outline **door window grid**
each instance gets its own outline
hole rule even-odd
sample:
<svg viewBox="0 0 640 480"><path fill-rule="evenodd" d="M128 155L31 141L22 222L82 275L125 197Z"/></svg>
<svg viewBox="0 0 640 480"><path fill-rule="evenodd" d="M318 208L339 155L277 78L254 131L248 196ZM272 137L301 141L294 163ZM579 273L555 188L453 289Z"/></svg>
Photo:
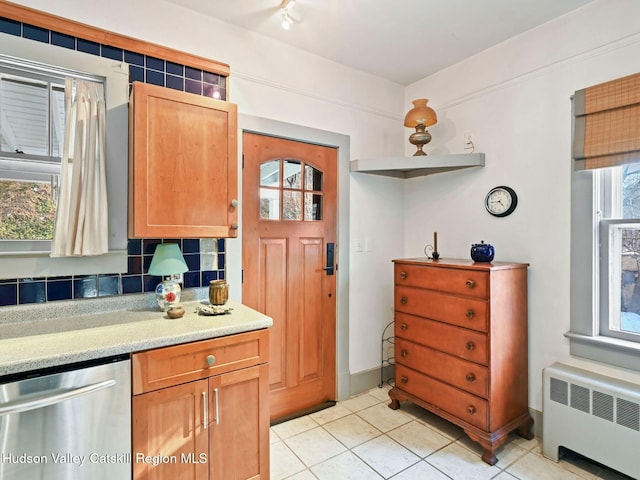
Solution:
<svg viewBox="0 0 640 480"><path fill-rule="evenodd" d="M313 166L296 159L274 159L262 163L260 169L260 206L259 219L264 220L315 221L321 221L323 217L323 172Z"/></svg>

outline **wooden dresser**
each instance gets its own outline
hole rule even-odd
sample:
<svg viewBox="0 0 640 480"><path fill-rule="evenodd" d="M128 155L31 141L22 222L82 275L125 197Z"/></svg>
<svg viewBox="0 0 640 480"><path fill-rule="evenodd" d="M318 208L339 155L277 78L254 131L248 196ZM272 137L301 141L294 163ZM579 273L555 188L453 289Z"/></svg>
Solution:
<svg viewBox="0 0 640 480"><path fill-rule="evenodd" d="M483 461L492 465L497 462L496 449L505 442L509 433L515 430L523 437L530 439L533 421L528 410L527 264L509 263L475 263L470 260L450 259L433 260L415 258L394 260L395 312L395 386L389 393L391 400L390 408L398 410L401 401L408 400L460 426L470 438L484 447Z"/></svg>

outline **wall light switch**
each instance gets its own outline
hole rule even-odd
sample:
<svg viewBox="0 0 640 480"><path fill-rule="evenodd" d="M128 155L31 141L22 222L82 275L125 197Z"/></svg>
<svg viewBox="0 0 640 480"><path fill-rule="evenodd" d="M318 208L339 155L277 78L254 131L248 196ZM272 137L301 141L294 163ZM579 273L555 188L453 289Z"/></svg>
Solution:
<svg viewBox="0 0 640 480"><path fill-rule="evenodd" d="M361 239L355 239L354 242L354 248L355 252L362 252L363 250L362 242Z"/></svg>
<svg viewBox="0 0 640 480"><path fill-rule="evenodd" d="M366 237L365 239L365 243L364 248L366 252L370 252L373 251L373 239L370 237Z"/></svg>

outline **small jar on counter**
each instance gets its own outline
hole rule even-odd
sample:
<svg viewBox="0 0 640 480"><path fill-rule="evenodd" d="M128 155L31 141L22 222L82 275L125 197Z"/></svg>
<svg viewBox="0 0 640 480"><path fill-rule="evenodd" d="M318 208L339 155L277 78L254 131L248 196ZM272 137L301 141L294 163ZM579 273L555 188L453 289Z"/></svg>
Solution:
<svg viewBox="0 0 640 480"><path fill-rule="evenodd" d="M211 280L209 287L209 300L212 305L224 305L228 300L228 284L226 280Z"/></svg>

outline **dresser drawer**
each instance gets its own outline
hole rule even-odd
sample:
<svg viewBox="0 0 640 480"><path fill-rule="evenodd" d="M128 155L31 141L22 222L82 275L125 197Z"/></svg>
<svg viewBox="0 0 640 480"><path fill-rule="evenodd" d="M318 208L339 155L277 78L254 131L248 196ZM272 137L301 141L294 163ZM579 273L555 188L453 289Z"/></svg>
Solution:
<svg viewBox="0 0 640 480"><path fill-rule="evenodd" d="M488 336L482 333L457 327L443 323L396 312L395 317L395 337L401 338L477 363L488 365Z"/></svg>
<svg viewBox="0 0 640 480"><path fill-rule="evenodd" d="M464 297L452 296L437 292L413 287L395 286L395 311L407 313L464 327L484 332L488 332L488 303L484 300L475 299Z"/></svg>
<svg viewBox="0 0 640 480"><path fill-rule="evenodd" d="M269 341L268 330L260 330L200 341L150 350L132 354L132 378L134 395L220 374L266 362L268 358Z"/></svg>
<svg viewBox="0 0 640 480"><path fill-rule="evenodd" d="M449 413L468 423L484 430L488 428L488 402L485 400L410 369L400 364L396 364L395 383L397 388L417 397L441 410Z"/></svg>
<svg viewBox="0 0 640 480"><path fill-rule="evenodd" d="M474 394L484 397L488 397L488 368L478 364L460 359L445 353L396 337L395 344L395 363L403 365Z"/></svg>
<svg viewBox="0 0 640 480"><path fill-rule="evenodd" d="M480 271L446 268L425 268L421 266L402 264L397 263L394 267L395 285L410 286L424 288L454 294L486 299L489 293L489 281L488 272Z"/></svg>

